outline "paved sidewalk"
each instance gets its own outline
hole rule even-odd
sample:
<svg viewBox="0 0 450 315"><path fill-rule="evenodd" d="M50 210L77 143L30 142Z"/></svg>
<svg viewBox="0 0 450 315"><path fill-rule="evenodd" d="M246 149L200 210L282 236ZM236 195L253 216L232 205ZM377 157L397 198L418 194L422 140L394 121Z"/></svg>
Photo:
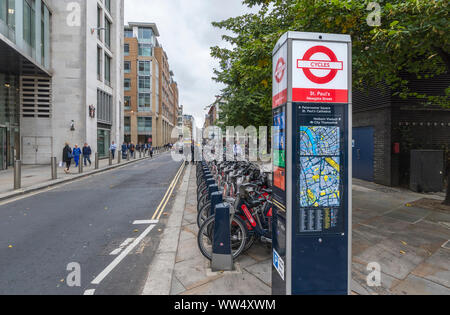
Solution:
<svg viewBox="0 0 450 315"><path fill-rule="evenodd" d="M257 245L239 258L236 263L236 272L218 273L213 273L210 268L210 262L202 256L197 244L197 236L198 228L196 223L197 215L196 200L195 169L193 166L190 170L190 182L187 193L181 230L175 262L170 295L271 295L271 260L272 262L271 250L260 245Z"/></svg>
<svg viewBox="0 0 450 315"><path fill-rule="evenodd" d="M22 166L22 188L18 190L14 190L14 169L11 167L10 169L0 172L0 200L4 200L59 184L74 180L82 177L91 175L111 169L123 166L129 163L133 163L140 160L138 153L137 159L123 160L120 165L118 164L117 155L112 166L109 166L109 159L103 159L99 161L99 169L95 171L94 159L92 159L92 166L84 167L83 174L79 174L78 169L73 162L70 170L70 174L65 174L64 167L57 167L57 180L51 180L51 169L50 165L29 166ZM158 155L153 156L157 157Z"/></svg>
<svg viewBox="0 0 450 315"><path fill-rule="evenodd" d="M439 294L450 295L450 212L417 208L410 205L415 201L424 198L443 200L442 194L419 194L402 189L390 188L366 182L355 180L353 188L353 273L352 289L354 293L363 295L384 294L414 295L419 294ZM236 261L237 271L232 273L212 273L208 261L201 254L197 245L195 168L189 168L189 180L181 190L185 201L184 208L181 200L171 213L179 221L175 240L173 229L167 236L166 242L171 240L173 253L166 269L169 273L165 283L171 279L171 288L166 290L164 294L181 295L271 295L271 249L259 243ZM382 274L382 287L369 287L366 281L368 274L367 265L372 262L380 263Z"/></svg>

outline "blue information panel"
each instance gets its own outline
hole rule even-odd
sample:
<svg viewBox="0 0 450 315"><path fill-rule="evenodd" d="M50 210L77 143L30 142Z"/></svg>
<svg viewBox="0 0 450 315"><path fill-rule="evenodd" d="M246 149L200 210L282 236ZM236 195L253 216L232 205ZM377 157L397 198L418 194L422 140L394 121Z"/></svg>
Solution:
<svg viewBox="0 0 450 315"><path fill-rule="evenodd" d="M345 134L347 118L346 105L302 104L296 104L298 117L296 126L298 146L296 151L298 184L297 200L299 212L298 217L299 221L297 231L301 234L340 234L345 232L344 215L346 180L346 157L347 139Z"/></svg>
<svg viewBox="0 0 450 315"><path fill-rule="evenodd" d="M293 180L296 184L293 188L293 202L297 205L293 209L292 219L293 241L292 270L292 294L346 294L348 289L348 237L347 233L348 185L348 167L349 163L347 126L348 122L348 105L342 104L319 104L293 103L293 130L295 130L293 155L295 169L293 175Z"/></svg>

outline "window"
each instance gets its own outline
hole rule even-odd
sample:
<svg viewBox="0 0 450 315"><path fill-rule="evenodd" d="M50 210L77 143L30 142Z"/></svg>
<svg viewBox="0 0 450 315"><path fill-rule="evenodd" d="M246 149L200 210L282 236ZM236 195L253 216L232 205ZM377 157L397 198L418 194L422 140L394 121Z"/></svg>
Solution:
<svg viewBox="0 0 450 315"><path fill-rule="evenodd" d="M152 56L152 45L150 44L139 44L139 56L145 56L149 57Z"/></svg>
<svg viewBox="0 0 450 315"><path fill-rule="evenodd" d="M138 111L143 112L151 112L151 94L149 93L139 93L139 104Z"/></svg>
<svg viewBox="0 0 450 315"><path fill-rule="evenodd" d="M131 79L124 79L124 87L125 91L130 91L131 89Z"/></svg>
<svg viewBox="0 0 450 315"><path fill-rule="evenodd" d="M150 92L151 88L151 78L149 77L139 77L139 91L142 92Z"/></svg>
<svg viewBox="0 0 450 315"><path fill-rule="evenodd" d="M139 75L146 76L150 76L151 74L151 69L150 71L151 66L151 62L149 61L139 61Z"/></svg>
<svg viewBox="0 0 450 315"><path fill-rule="evenodd" d="M111 48L111 23L106 17L105 20L105 43L109 49L110 46Z"/></svg>
<svg viewBox="0 0 450 315"><path fill-rule="evenodd" d="M112 123L112 96L109 94L101 90L97 90L97 116L98 122L111 125Z"/></svg>
<svg viewBox="0 0 450 315"><path fill-rule="evenodd" d="M124 72L126 73L130 73L131 71L131 62L129 61L125 61L124 64Z"/></svg>
<svg viewBox="0 0 450 315"><path fill-rule="evenodd" d="M102 57L103 53L102 48L98 47L97 47L97 72L98 80L102 80Z"/></svg>
<svg viewBox="0 0 450 315"><path fill-rule="evenodd" d="M13 30L15 29L15 0L0 0L0 20L2 20L7 26Z"/></svg>
<svg viewBox="0 0 450 315"><path fill-rule="evenodd" d="M143 133L151 133L152 131L152 117L138 117L138 132Z"/></svg>
<svg viewBox="0 0 450 315"><path fill-rule="evenodd" d="M131 96L125 96L124 99L124 110L130 110L131 108Z"/></svg>
<svg viewBox="0 0 450 315"><path fill-rule="evenodd" d="M129 44L125 44L124 47L124 54L125 56L129 56L130 48Z"/></svg>
<svg viewBox="0 0 450 315"><path fill-rule="evenodd" d="M153 33L151 28L139 28L138 33L138 37L139 41L144 40L144 41L148 41L152 39Z"/></svg>
<svg viewBox="0 0 450 315"><path fill-rule="evenodd" d="M105 81L109 86L111 83L111 57L105 54Z"/></svg>
<svg viewBox="0 0 450 315"><path fill-rule="evenodd" d="M124 130L126 133L130 133L131 129L131 117L126 117L125 115L124 120Z"/></svg>
<svg viewBox="0 0 450 315"><path fill-rule="evenodd" d="M23 38L26 43L33 48L35 48L35 8L34 4L35 4L34 0L23 0L23 6L24 4L23 13Z"/></svg>
<svg viewBox="0 0 450 315"><path fill-rule="evenodd" d="M134 37L133 30L125 30L124 33L124 37L127 38L132 38Z"/></svg>
<svg viewBox="0 0 450 315"><path fill-rule="evenodd" d="M98 28L97 32L97 36L100 41L101 39L101 33L100 28L102 27L101 23L102 19L102 11L100 7L98 7L97 10L97 28Z"/></svg>
<svg viewBox="0 0 450 315"><path fill-rule="evenodd" d="M108 11L109 12L111 13L111 0L105 0L105 7Z"/></svg>

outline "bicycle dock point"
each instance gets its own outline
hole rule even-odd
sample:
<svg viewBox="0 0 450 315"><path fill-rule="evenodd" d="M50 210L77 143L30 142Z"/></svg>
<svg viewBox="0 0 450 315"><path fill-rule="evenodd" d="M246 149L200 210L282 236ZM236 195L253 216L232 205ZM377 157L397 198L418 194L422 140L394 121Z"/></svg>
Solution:
<svg viewBox="0 0 450 315"><path fill-rule="evenodd" d="M212 266L212 272L227 271L234 271L234 263L231 250L231 241L230 234L231 236L230 225L230 207L227 203L224 203L216 205L215 210L215 218L213 243Z"/></svg>
<svg viewBox="0 0 450 315"><path fill-rule="evenodd" d="M273 117L274 121L273 144L274 155L273 162L273 248L272 293L276 295L303 295L330 294L343 295L350 294L351 272L351 244L352 144L352 52L351 37L347 35L289 32L280 38L273 52Z"/></svg>

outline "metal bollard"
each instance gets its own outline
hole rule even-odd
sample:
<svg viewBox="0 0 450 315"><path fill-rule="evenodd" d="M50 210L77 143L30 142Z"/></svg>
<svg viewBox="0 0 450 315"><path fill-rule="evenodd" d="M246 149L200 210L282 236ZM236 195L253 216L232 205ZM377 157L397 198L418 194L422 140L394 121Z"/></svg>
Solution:
<svg viewBox="0 0 450 315"><path fill-rule="evenodd" d="M135 150L133 153L134 160L137 160L137 153Z"/></svg>
<svg viewBox="0 0 450 315"><path fill-rule="evenodd" d="M139 154L139 158L142 159L142 152L140 149Z"/></svg>
<svg viewBox="0 0 450 315"><path fill-rule="evenodd" d="M21 169L22 163L20 160L16 160L14 164L14 190L17 190L21 188Z"/></svg>
<svg viewBox="0 0 450 315"><path fill-rule="evenodd" d="M78 170L79 174L82 174L83 172L84 161L84 157L82 156L80 156L80 162L79 160Z"/></svg>
<svg viewBox="0 0 450 315"><path fill-rule="evenodd" d="M112 153L113 152L109 151L109 166L112 166L113 164L113 158Z"/></svg>
<svg viewBox="0 0 450 315"><path fill-rule="evenodd" d="M98 170L99 168L99 154L97 151L95 154L95 169Z"/></svg>
<svg viewBox="0 0 450 315"><path fill-rule="evenodd" d="M118 154L118 164L121 164L122 155L122 151L119 151Z"/></svg>
<svg viewBox="0 0 450 315"><path fill-rule="evenodd" d="M215 211L215 220L213 238L212 270L213 272L228 271L234 271L234 265L231 247L231 239L230 216L230 205L226 203L223 203L216 206Z"/></svg>
<svg viewBox="0 0 450 315"><path fill-rule="evenodd" d="M56 157L52 157L51 160L51 176L52 180L56 180L57 178L57 159Z"/></svg>
<svg viewBox="0 0 450 315"><path fill-rule="evenodd" d="M128 150L127 155L127 161L130 161L130 153Z"/></svg>

